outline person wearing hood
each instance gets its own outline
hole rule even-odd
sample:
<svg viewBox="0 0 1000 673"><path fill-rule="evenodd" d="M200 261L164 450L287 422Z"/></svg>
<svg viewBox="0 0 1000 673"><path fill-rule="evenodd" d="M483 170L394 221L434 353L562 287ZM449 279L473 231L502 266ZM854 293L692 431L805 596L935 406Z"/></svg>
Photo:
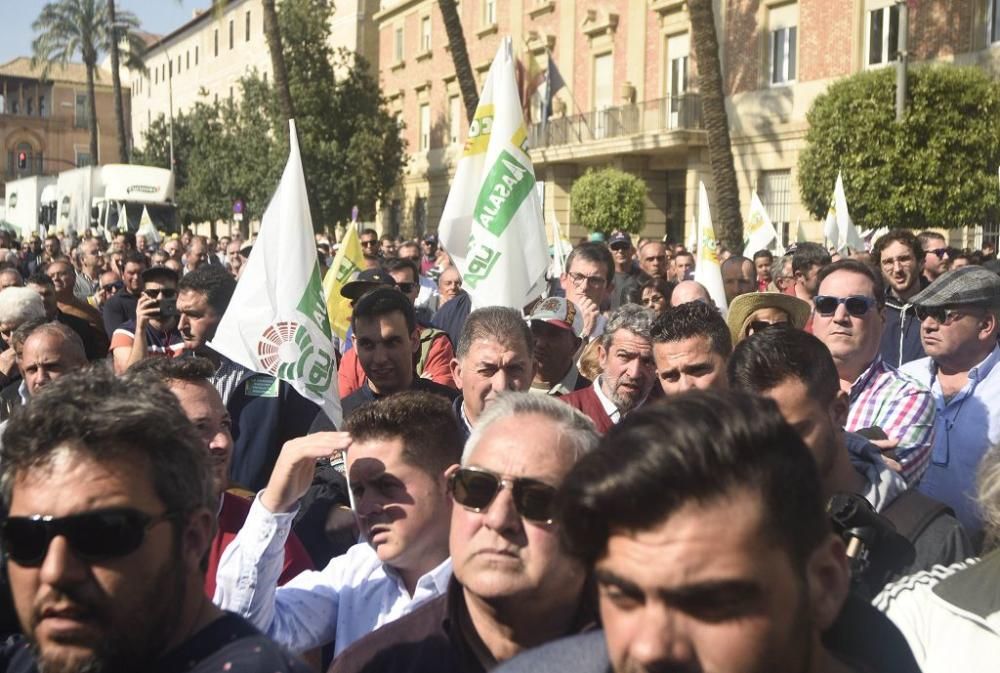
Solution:
<svg viewBox="0 0 1000 673"><path fill-rule="evenodd" d="M836 367L828 350L818 338L789 326L779 325L754 334L738 344L728 362L729 386L772 398L788 423L799 432L804 442L813 454L819 470L824 503L837 492L861 495L875 511L891 521L898 532L911 542L915 553L913 561L896 570L897 577L928 569L935 565L955 563L974 554L972 544L950 508L907 487L903 478L887 466L878 448L861 435L843 430L849 407L848 394L840 389Z"/></svg>
<svg viewBox="0 0 1000 673"><path fill-rule="evenodd" d="M873 261L879 267L885 281L885 305L884 316L885 322L880 345L880 354L885 361L896 367L926 356L920 338L920 322L916 317L914 307L909 303L911 298L921 291L928 283L922 272L925 253L919 240L911 231L903 229L893 229L876 240L872 252Z"/></svg>

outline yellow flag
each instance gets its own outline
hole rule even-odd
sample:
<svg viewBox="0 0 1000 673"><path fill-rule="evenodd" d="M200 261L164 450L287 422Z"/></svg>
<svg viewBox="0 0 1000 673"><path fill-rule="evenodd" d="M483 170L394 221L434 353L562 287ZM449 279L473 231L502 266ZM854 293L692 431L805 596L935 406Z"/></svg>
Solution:
<svg viewBox="0 0 1000 673"><path fill-rule="evenodd" d="M323 285L327 303L327 310L331 328L341 339L345 338L350 325L351 313L351 300L341 296L340 291L345 284L351 281L356 274L364 268L364 257L355 223L349 223L345 234L330 269L326 274Z"/></svg>

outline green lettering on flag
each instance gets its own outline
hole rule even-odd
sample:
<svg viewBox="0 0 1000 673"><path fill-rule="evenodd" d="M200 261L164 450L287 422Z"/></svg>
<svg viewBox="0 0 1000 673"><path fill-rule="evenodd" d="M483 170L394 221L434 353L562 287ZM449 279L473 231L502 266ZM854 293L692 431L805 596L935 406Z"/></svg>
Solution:
<svg viewBox="0 0 1000 673"><path fill-rule="evenodd" d="M483 183L474 208L473 217L478 224L498 238L504 233L518 209L534 188L535 180L532 172L507 151L502 149L497 160L492 166Z"/></svg>
<svg viewBox="0 0 1000 673"><path fill-rule="evenodd" d="M322 287L322 283L319 273L318 267L315 262L307 286L296 309L309 318L323 333L328 339L332 339Z"/></svg>

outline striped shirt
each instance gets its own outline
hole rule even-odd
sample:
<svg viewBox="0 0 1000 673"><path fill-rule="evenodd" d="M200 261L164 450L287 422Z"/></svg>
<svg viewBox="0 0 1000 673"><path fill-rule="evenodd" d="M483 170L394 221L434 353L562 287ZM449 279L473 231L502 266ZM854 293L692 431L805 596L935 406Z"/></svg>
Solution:
<svg viewBox="0 0 1000 673"><path fill-rule="evenodd" d="M184 341L175 327L166 332L155 329L148 324L145 329L147 348L147 354L151 356L167 356L173 358L181 356L184 352ZM126 347L131 348L135 339L136 320L130 320L114 330L109 349L112 352L118 348Z"/></svg>
<svg viewBox="0 0 1000 673"><path fill-rule="evenodd" d="M903 467L902 475L909 485L916 483L925 471L929 461L934 438L935 403L930 390L914 379L886 363L878 356L850 387L850 408L845 429L852 432L875 426L881 428L890 439L899 440L894 452Z"/></svg>

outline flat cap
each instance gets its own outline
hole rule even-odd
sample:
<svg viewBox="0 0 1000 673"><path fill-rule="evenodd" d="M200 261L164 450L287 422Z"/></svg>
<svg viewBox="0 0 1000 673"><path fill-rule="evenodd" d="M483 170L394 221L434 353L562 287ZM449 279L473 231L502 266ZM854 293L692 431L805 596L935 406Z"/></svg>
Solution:
<svg viewBox="0 0 1000 673"><path fill-rule="evenodd" d="M910 300L911 304L930 308L966 306L976 306L986 308L1000 308L1000 276L980 266L970 265L946 272Z"/></svg>

